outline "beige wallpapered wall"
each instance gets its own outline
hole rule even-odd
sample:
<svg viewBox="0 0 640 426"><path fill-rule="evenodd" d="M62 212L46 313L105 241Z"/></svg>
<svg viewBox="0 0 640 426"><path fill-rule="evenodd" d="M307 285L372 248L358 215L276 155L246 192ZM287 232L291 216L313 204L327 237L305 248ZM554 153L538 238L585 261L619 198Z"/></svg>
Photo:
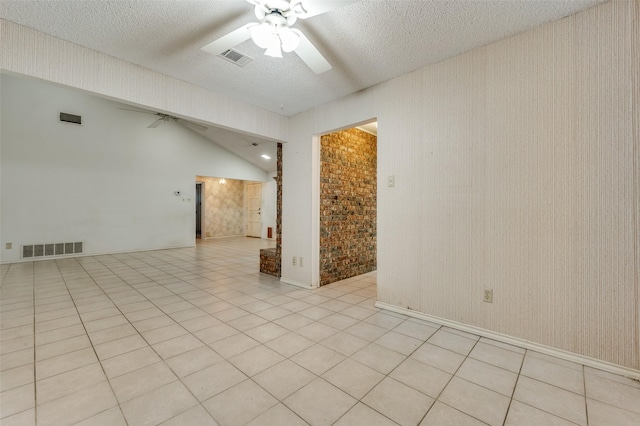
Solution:
<svg viewBox="0 0 640 426"><path fill-rule="evenodd" d="M225 184L220 184L220 178L197 176L196 182L203 182L203 195L202 193L204 219L203 238L212 238L245 235L244 224L244 181L240 180L225 179Z"/></svg>

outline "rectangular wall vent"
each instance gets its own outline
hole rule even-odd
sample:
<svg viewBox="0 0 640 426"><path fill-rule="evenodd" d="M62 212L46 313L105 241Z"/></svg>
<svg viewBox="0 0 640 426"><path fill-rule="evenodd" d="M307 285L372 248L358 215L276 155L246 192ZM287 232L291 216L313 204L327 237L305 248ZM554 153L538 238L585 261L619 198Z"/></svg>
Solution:
<svg viewBox="0 0 640 426"><path fill-rule="evenodd" d="M246 55L236 50L232 49L228 49L217 56L219 56L224 59L237 65L243 67L249 63L253 61L253 58Z"/></svg>
<svg viewBox="0 0 640 426"><path fill-rule="evenodd" d="M23 259L65 255L78 254L83 254L83 242L72 242L70 243L48 243L38 244L22 245L22 257Z"/></svg>
<svg viewBox="0 0 640 426"><path fill-rule="evenodd" d="M62 122L70 123L73 124L80 125L82 124L81 120L81 116L62 112L60 112L59 119Z"/></svg>

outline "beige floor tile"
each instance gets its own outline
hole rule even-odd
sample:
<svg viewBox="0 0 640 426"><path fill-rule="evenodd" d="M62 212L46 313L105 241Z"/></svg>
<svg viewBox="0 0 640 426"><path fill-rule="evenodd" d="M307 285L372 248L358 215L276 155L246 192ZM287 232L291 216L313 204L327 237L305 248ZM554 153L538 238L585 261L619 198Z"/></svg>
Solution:
<svg viewBox="0 0 640 426"><path fill-rule="evenodd" d="M441 370L418 361L412 358L408 358L392 371L388 376L433 398L437 398L453 376Z"/></svg>
<svg viewBox="0 0 640 426"><path fill-rule="evenodd" d="M204 307L202 309L210 313L220 320L232 326L231 321L237 320L245 316L254 315L240 308L231 305L231 307L227 309L212 313ZM253 326L258 325L257 323Z"/></svg>
<svg viewBox="0 0 640 426"><path fill-rule="evenodd" d="M197 405L160 424L163 426L218 426L218 424L204 408L202 405Z"/></svg>
<svg viewBox="0 0 640 426"><path fill-rule="evenodd" d="M104 343L99 345L95 345L94 348L98 356L101 361L138 349L143 348L148 346L144 339L139 335L137 334Z"/></svg>
<svg viewBox="0 0 640 426"><path fill-rule="evenodd" d="M172 317L177 321L179 321L180 325L190 332L194 333L193 332L205 329L222 323L219 320L201 310L202 315L189 319L183 320L179 320L175 317Z"/></svg>
<svg viewBox="0 0 640 426"><path fill-rule="evenodd" d="M472 348L475 346L477 339L471 339L440 329L428 339L429 343L452 351L462 355L468 355Z"/></svg>
<svg viewBox="0 0 640 426"><path fill-rule="evenodd" d="M374 341L379 345L395 351L407 356L414 352L424 342L422 341L403 334L391 331Z"/></svg>
<svg viewBox="0 0 640 426"><path fill-rule="evenodd" d="M104 309L82 313L81 311L80 315L83 322L88 322L100 319L102 319L122 314L121 313L120 310L115 307L109 307Z"/></svg>
<svg viewBox="0 0 640 426"><path fill-rule="evenodd" d="M343 332L338 333L333 335L322 341L321 344L330 348L346 356L352 355L369 344L368 341Z"/></svg>
<svg viewBox="0 0 640 426"><path fill-rule="evenodd" d="M437 368L450 374L454 374L463 362L465 358L464 356L440 347L426 343L425 343L412 354L411 357L419 361Z"/></svg>
<svg viewBox="0 0 640 426"><path fill-rule="evenodd" d="M212 343L208 345L214 350L225 358L230 358L234 356L259 345L260 343L242 333L238 333Z"/></svg>
<svg viewBox="0 0 640 426"><path fill-rule="evenodd" d="M232 425L240 425L245 424L262 414L279 402L251 380L245 380L237 385L205 401L203 405L218 423L223 426Z"/></svg>
<svg viewBox="0 0 640 426"><path fill-rule="evenodd" d="M388 374L390 372L403 361L406 359L406 356L376 344L372 343L361 350L354 354L351 358L372 368L384 374Z"/></svg>
<svg viewBox="0 0 640 426"><path fill-rule="evenodd" d="M261 345L230 358L228 360L249 377L251 377L260 372L282 361L284 357L276 352L263 345Z"/></svg>
<svg viewBox="0 0 640 426"><path fill-rule="evenodd" d="M367 393L383 379L384 375L371 368L349 358L342 362L326 372L321 376L325 380L357 399L361 398Z"/></svg>
<svg viewBox="0 0 640 426"><path fill-rule="evenodd" d="M509 405L510 399L488 389L467 381L454 377L441 394L439 401L455 408L490 425L502 425L506 415Z"/></svg>
<svg viewBox="0 0 640 426"><path fill-rule="evenodd" d="M316 375L303 368L289 360L285 360L280 363L269 368L253 377L253 380L270 393L280 400L282 400L309 383L317 377Z"/></svg>
<svg viewBox="0 0 640 426"><path fill-rule="evenodd" d="M48 425L57 426L63 424L69 424L78 422L89 418L108 409L116 406L117 402L108 383L106 381L96 385L55 400L38 406L38 425Z"/></svg>
<svg viewBox="0 0 640 426"><path fill-rule="evenodd" d="M520 376L514 394L513 399L538 408L549 413L581 425L586 425L587 422L585 408L585 397L545 383L524 376Z"/></svg>
<svg viewBox="0 0 640 426"><path fill-rule="evenodd" d="M61 355L36 362L36 380L41 380L51 376L94 363L99 362L92 348L86 348L80 350Z"/></svg>
<svg viewBox="0 0 640 426"><path fill-rule="evenodd" d="M185 335L181 336L158 343L153 346L154 350L164 359L166 359L205 345L198 339L189 333Z"/></svg>
<svg viewBox="0 0 640 426"><path fill-rule="evenodd" d="M523 361L524 355L496 346L480 342L478 342L469 355L470 357L501 368L517 373L519 372Z"/></svg>
<svg viewBox="0 0 640 426"><path fill-rule="evenodd" d="M227 361L222 361L210 366L182 378L183 382L189 389L200 401L204 401L230 388L247 379L247 376Z"/></svg>
<svg viewBox="0 0 640 426"><path fill-rule="evenodd" d="M99 363L94 363L47 378L36 382L36 395L38 404L43 404L70 394L96 385L107 380Z"/></svg>
<svg viewBox="0 0 640 426"><path fill-rule="evenodd" d="M273 306L269 308L255 313L256 315L269 321L273 321L283 317L291 314L291 311L286 310L276 306Z"/></svg>
<svg viewBox="0 0 640 426"><path fill-rule="evenodd" d="M288 358L315 344L314 342L294 332L288 332L288 333L270 341L265 344L268 347Z"/></svg>
<svg viewBox="0 0 640 426"><path fill-rule="evenodd" d="M262 343L265 343L290 332L285 328L271 322L269 322L245 331L245 334Z"/></svg>
<svg viewBox="0 0 640 426"><path fill-rule="evenodd" d="M307 423L285 406L282 404L277 404L247 424L249 426L283 425L290 426L306 426Z"/></svg>
<svg viewBox="0 0 640 426"><path fill-rule="evenodd" d="M437 400L419 425L421 426L483 426L487 424L451 407L438 401Z"/></svg>
<svg viewBox="0 0 640 426"><path fill-rule="evenodd" d="M147 366L119 376L110 380L114 392L118 400L121 404L146 393L177 380L177 378L164 362L158 362Z"/></svg>
<svg viewBox="0 0 640 426"><path fill-rule="evenodd" d="M179 380L168 384L143 395L121 404L122 410L129 425L154 425L170 419L183 412L193 407L199 405L197 401Z"/></svg>
<svg viewBox="0 0 640 426"><path fill-rule="evenodd" d="M538 352L531 350L526 350L526 356L530 358L534 358L558 365L581 372L583 371L583 366L577 363L571 361L565 360L549 355Z"/></svg>
<svg viewBox="0 0 640 426"><path fill-rule="evenodd" d="M113 327L88 334L93 345L97 345L133 335L138 334L135 328L130 324L125 324Z"/></svg>
<svg viewBox="0 0 640 426"><path fill-rule="evenodd" d="M153 305L150 307L144 309L127 312L124 309L123 312L127 319L132 323L162 316L166 316L162 311Z"/></svg>
<svg viewBox="0 0 640 426"><path fill-rule="evenodd" d="M37 323L51 320L65 317L77 315L78 312L75 307L67 307L69 308L62 309L46 312L35 314L35 322Z"/></svg>
<svg viewBox="0 0 640 426"><path fill-rule="evenodd" d="M398 424L362 403L358 403L353 407L334 424L336 426L394 426Z"/></svg>
<svg viewBox="0 0 640 426"><path fill-rule="evenodd" d="M31 325L25 325L21 326L12 328L4 329L0 332L0 343L10 339L27 336L34 336L34 327Z"/></svg>
<svg viewBox="0 0 640 426"><path fill-rule="evenodd" d="M236 329L244 332L251 329L254 329L259 326L268 323L265 319L253 314L250 314L243 316L227 322L227 324Z"/></svg>
<svg viewBox="0 0 640 426"><path fill-rule="evenodd" d="M87 334L82 324L76 324L70 326L57 329L49 331L42 333L35 334L35 342L36 346L52 343L60 340L64 340L69 338Z"/></svg>
<svg viewBox="0 0 640 426"><path fill-rule="evenodd" d="M12 389L29 384L34 382L34 364L30 363L15 368L4 370L0 373L0 392Z"/></svg>
<svg viewBox="0 0 640 426"><path fill-rule="evenodd" d="M223 358L210 348L206 346L202 346L167 359L166 362L177 375L181 378L205 368L223 360Z"/></svg>
<svg viewBox="0 0 640 426"><path fill-rule="evenodd" d="M456 376L492 390L510 398L513 394L518 375L509 371L471 358L467 358L456 373Z"/></svg>
<svg viewBox="0 0 640 426"><path fill-rule="evenodd" d="M584 395L585 387L583 372L579 369L568 368L562 365L545 360L540 358L529 356L530 350L525 357L520 374L579 394Z"/></svg>
<svg viewBox="0 0 640 426"><path fill-rule="evenodd" d="M123 315L118 315L110 317L84 323L85 329L90 333L113 327L120 325L129 323L128 319Z"/></svg>
<svg viewBox="0 0 640 426"><path fill-rule="evenodd" d="M1 422L2 426L35 426L35 407L30 409L26 410L7 417L3 417Z"/></svg>
<svg viewBox="0 0 640 426"><path fill-rule="evenodd" d="M35 406L34 389L34 384L30 383L22 386L16 387L12 389L4 391L0 393L0 418L8 417L34 407Z"/></svg>
<svg viewBox="0 0 640 426"><path fill-rule="evenodd" d="M148 343L152 345L177 337L184 335L189 333L184 328L179 325L174 323L175 324L168 325L148 331L141 333L144 338Z"/></svg>
<svg viewBox="0 0 640 426"><path fill-rule="evenodd" d="M316 344L293 356L290 359L310 371L320 376L331 368L344 360L346 357L331 349L321 345Z"/></svg>
<svg viewBox="0 0 640 426"><path fill-rule="evenodd" d="M42 345L36 347L35 352L36 361L42 360L67 353L90 347L91 343L89 339L86 335L80 335L78 336Z"/></svg>
<svg viewBox="0 0 640 426"><path fill-rule="evenodd" d="M77 423L73 426L128 426L121 411L119 407L113 407Z"/></svg>
<svg viewBox="0 0 640 426"><path fill-rule="evenodd" d="M218 341L231 336L236 335L240 333L235 329L223 323L216 325L203 329L193 332L193 334L206 344L211 344Z"/></svg>
<svg viewBox="0 0 640 426"><path fill-rule="evenodd" d="M101 362L107 376L107 377L111 379L138 369L155 363L162 360L161 359L152 348L147 346L142 348L125 353L108 359Z"/></svg>
<svg viewBox="0 0 640 426"><path fill-rule="evenodd" d="M295 330L297 333L317 343L339 332L338 330L318 322L314 322L310 324Z"/></svg>
<svg viewBox="0 0 640 426"><path fill-rule="evenodd" d="M374 314L377 311L370 309L365 308L358 306L352 306L341 311L342 314L361 320L363 320Z"/></svg>
<svg viewBox="0 0 640 426"><path fill-rule="evenodd" d="M597 400L640 415L640 388L615 381L613 381L601 376L589 374L585 376L586 394L589 399Z"/></svg>
<svg viewBox="0 0 640 426"><path fill-rule="evenodd" d="M294 313L289 315L285 316L273 321L275 323L290 330L298 330L304 327L314 323L314 321L310 319L300 315Z"/></svg>
<svg viewBox="0 0 640 426"><path fill-rule="evenodd" d="M591 425L640 425L640 414L626 410L595 400L587 399L587 407L589 423Z"/></svg>
<svg viewBox="0 0 640 426"><path fill-rule="evenodd" d="M81 319L77 314L72 316L68 316L49 321L38 323L35 324L35 333L43 333L58 329L75 325L81 324Z"/></svg>
<svg viewBox="0 0 640 426"><path fill-rule="evenodd" d="M356 404L357 400L322 379L318 378L313 381L284 400L284 404L310 424L315 425L331 425L352 407Z"/></svg>
<svg viewBox="0 0 640 426"><path fill-rule="evenodd" d="M536 426L540 425L551 426L571 426L576 424L574 423L551 414L526 404L514 400L511 403L507 417L505 422L505 426Z"/></svg>
<svg viewBox="0 0 640 426"><path fill-rule="evenodd" d="M392 330L398 333L401 333L419 340L426 340L434 334L438 330L438 326L426 324L419 322L409 320L404 322Z"/></svg>
<svg viewBox="0 0 640 426"><path fill-rule="evenodd" d="M388 330L393 329L404 322L405 322L405 318L395 316L383 311L374 314L364 320L364 322L375 325L379 326Z"/></svg>
<svg viewBox="0 0 640 426"><path fill-rule="evenodd" d="M385 378L365 396L361 401L365 404L401 425L417 425L434 402L433 399L391 378Z"/></svg>
<svg viewBox="0 0 640 426"><path fill-rule="evenodd" d="M176 322L172 318L165 314L158 316L154 316L149 318L136 321L132 323L138 332L145 334L145 332L151 332L149 331L160 329L164 327L171 326L176 327Z"/></svg>

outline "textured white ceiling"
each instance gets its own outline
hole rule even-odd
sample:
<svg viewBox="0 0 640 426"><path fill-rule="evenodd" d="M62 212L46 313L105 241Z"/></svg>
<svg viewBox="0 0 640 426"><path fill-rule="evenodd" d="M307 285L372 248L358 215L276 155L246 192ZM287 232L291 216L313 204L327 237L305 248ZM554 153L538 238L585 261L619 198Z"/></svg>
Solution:
<svg viewBox="0 0 640 426"><path fill-rule="evenodd" d="M378 1L374 0L331 2L344 5L327 13L296 22L295 27L303 31L333 66L331 71L316 76L294 53L285 53L282 59L266 57L249 39L235 48L256 59L243 68L201 50L204 45L247 23L256 21L252 6L244 0L213 1L209 0L82 0L0 0L0 17L45 33L113 56L284 115L291 115L428 65L591 7L606 0L469 0ZM314 2L326 0L304 0Z"/></svg>

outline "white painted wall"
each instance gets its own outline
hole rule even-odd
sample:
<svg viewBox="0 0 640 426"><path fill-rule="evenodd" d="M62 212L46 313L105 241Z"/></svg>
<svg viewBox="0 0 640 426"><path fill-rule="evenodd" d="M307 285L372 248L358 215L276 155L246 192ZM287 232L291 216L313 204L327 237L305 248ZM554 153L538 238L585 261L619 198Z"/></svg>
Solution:
<svg viewBox="0 0 640 426"><path fill-rule="evenodd" d="M19 261L21 244L85 241L85 253L104 253L195 245L195 175L224 176L234 179L264 181L267 177L265 172L225 150L191 130L170 121L154 129L146 128L157 117L118 109L120 104L70 89L35 80L3 74L0 78L1 94L1 194L1 221L0 252L2 262ZM82 127L58 122L58 114L62 111L82 116ZM13 250L4 249L7 242L13 242ZM181 191L181 196L175 196L173 191Z"/></svg>

